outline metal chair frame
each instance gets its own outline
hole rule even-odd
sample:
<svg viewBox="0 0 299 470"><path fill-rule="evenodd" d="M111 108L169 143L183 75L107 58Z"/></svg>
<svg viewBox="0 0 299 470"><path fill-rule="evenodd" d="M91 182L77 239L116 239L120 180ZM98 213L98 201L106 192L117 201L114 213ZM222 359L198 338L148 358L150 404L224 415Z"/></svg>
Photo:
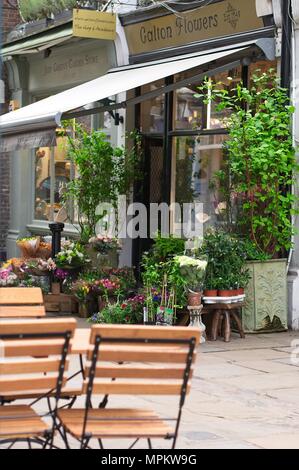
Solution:
<svg viewBox="0 0 299 470"><path fill-rule="evenodd" d="M65 332L54 333L14 334L8 334L4 335L0 333L0 340L34 339L64 338L64 342L61 355L58 371L57 383L56 388L43 395L32 403L36 403L41 398L47 397L47 394L55 392L55 407L49 412L53 422L51 431L46 431L43 438L31 437L33 438L12 438L0 439L0 444L5 444L9 442L12 444L7 448L11 448L16 442L27 442L30 449L32 443L39 443L43 448L47 448L48 444L52 448L58 448L53 444L54 438L55 430L59 430L60 426L57 420L58 405L60 398L63 382L63 378L70 341L72 333L70 330ZM20 419L20 415L16 418Z"/></svg>
<svg viewBox="0 0 299 470"><path fill-rule="evenodd" d="M93 387L99 352L100 350L100 345L106 342L110 343L114 343L153 344L182 344L189 345L189 350L186 359L183 381L180 394L178 415L174 418L163 419L166 421L173 421L176 423L174 433L166 435L165 439L173 440L171 449L174 449L176 444L182 413L182 409L184 405L187 391L187 386L190 376L193 355L196 343L196 338L192 337L187 340L181 339L160 339L148 338L144 339L134 338L106 338L98 334L95 338L95 342L90 366L85 404L85 409L81 437L76 439L81 443L81 449L90 449L89 442L94 436L86 432L89 416L89 411L92 407L91 400L93 392ZM104 400L100 403L99 408L105 408L108 401L108 395L105 395ZM64 441L67 448L69 448L66 429L64 427ZM100 449L104 449L102 438L95 437L98 441ZM131 450L140 439L141 438L136 438L129 448ZM152 443L150 438L147 438L148 447L152 450ZM93 420L101 421L101 418L93 418ZM117 421L117 418L110 418L111 421ZM130 421L129 417L124 420ZM132 419L136 422L136 417Z"/></svg>

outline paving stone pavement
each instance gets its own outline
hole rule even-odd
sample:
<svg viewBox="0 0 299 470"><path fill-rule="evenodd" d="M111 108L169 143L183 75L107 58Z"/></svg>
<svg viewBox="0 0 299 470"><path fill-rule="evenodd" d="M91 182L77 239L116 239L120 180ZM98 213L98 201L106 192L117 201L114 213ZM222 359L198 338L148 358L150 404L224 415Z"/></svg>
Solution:
<svg viewBox="0 0 299 470"><path fill-rule="evenodd" d="M276 448L299 449L299 365L291 362L292 340L299 339L299 332L285 332L273 334L248 335L243 340L233 334L231 341L226 344L220 339L215 342L207 342L199 347L199 352L194 374L191 393L187 398L183 413L179 437L177 443L177 449L249 449ZM165 417L173 417L176 413L176 399L171 397L112 397L108 406L121 407L134 407L153 408ZM127 448L128 441L111 440L106 443L105 448ZM169 448L170 442L158 440L153 442L154 446L161 449ZM78 369L78 357L72 357L71 362L72 371ZM35 408L40 414L46 411L45 403L39 403ZM137 443L136 448L146 448L146 442L141 440ZM79 444L70 438L71 447L77 448ZM83 406L83 397L77 400L76 406ZM62 447L62 442L57 437L56 444ZM95 404L99 402L102 397L96 397ZM86 326L81 319L79 327ZM24 447L21 443L15 447Z"/></svg>

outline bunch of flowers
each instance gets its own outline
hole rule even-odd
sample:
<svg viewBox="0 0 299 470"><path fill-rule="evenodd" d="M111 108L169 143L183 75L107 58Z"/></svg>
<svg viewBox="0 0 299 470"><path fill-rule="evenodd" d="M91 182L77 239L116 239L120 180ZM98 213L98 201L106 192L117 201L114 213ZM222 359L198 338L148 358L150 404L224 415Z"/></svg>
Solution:
<svg viewBox="0 0 299 470"><path fill-rule="evenodd" d="M18 284L18 278L15 273L13 273L11 265L6 268L1 268L0 271L0 287L10 287L14 286Z"/></svg>
<svg viewBox="0 0 299 470"><path fill-rule="evenodd" d="M127 267L124 267L120 268L105 268L101 270L100 275L100 276L109 278L113 277L117 278L120 285L120 290L127 292L133 290L135 290L136 286L136 280L134 274L133 268Z"/></svg>
<svg viewBox="0 0 299 470"><path fill-rule="evenodd" d="M73 282L71 287L71 291L75 297L80 301L78 302L82 302L86 301L87 297L89 294L91 290L91 288L89 284L86 280L80 279L79 279L74 282Z"/></svg>
<svg viewBox="0 0 299 470"><path fill-rule="evenodd" d="M112 251L118 249L120 246L119 240L116 238L112 238L105 236L97 235L97 236L90 238L89 241L90 244L94 250L101 254L107 254Z"/></svg>
<svg viewBox="0 0 299 470"><path fill-rule="evenodd" d="M58 268L74 268L83 266L89 262L87 255L82 245L77 242L68 241L64 242L62 250L56 255L55 260L56 264Z"/></svg>
<svg viewBox="0 0 299 470"><path fill-rule="evenodd" d="M56 270L55 268L54 275L55 279L59 281L63 281L69 278L69 272L66 270L60 269L62 268L57 268Z"/></svg>
<svg viewBox="0 0 299 470"><path fill-rule="evenodd" d="M206 260L198 259L183 255L184 256L175 256L174 259L175 262L179 268L180 272L184 279L184 282L187 288L191 291L198 291L202 290L203 283L204 281L206 268L208 264Z"/></svg>
<svg viewBox="0 0 299 470"><path fill-rule="evenodd" d="M56 267L56 265L52 258L45 260L41 258L38 258L34 259L26 260L20 269L29 274L36 275L45 275L48 273L55 271Z"/></svg>

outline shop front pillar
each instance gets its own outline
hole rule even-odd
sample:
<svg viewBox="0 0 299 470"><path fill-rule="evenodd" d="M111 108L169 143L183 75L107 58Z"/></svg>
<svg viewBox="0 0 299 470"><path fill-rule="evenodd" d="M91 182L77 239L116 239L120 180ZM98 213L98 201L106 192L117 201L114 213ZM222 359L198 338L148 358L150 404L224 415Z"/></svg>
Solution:
<svg viewBox="0 0 299 470"><path fill-rule="evenodd" d="M299 330L299 218L297 215L294 219L294 225L297 232L294 237L294 245L292 255L290 261L290 266L288 274L289 313L289 327L295 330ZM294 28L293 47L292 49L294 54L292 58L293 67L292 88L292 99L295 109L293 128L294 141L294 145L297 149L299 145L299 6L297 0L292 0L292 11L294 23ZM297 175L297 183L294 189L299 196L298 186L299 184L299 175ZM297 159L299 164L299 152L297 152Z"/></svg>

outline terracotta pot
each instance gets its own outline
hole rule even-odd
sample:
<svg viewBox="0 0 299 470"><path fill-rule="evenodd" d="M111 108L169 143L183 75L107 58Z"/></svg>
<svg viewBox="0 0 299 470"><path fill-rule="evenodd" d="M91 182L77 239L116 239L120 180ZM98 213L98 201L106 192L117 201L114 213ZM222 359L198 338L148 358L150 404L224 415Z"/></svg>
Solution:
<svg viewBox="0 0 299 470"><path fill-rule="evenodd" d="M188 305L191 306L197 306L201 305L201 301L202 293L200 292L189 292L188 295Z"/></svg>
<svg viewBox="0 0 299 470"><path fill-rule="evenodd" d="M235 296L239 295L239 289L232 289L231 293L232 291L233 294L231 295Z"/></svg>
<svg viewBox="0 0 299 470"><path fill-rule="evenodd" d="M51 290L52 294L57 295L59 295L61 292L60 283L58 282L53 282L51 286Z"/></svg>
<svg viewBox="0 0 299 470"><path fill-rule="evenodd" d="M238 290L238 294L236 295L244 295L244 288L239 288Z"/></svg>
<svg viewBox="0 0 299 470"><path fill-rule="evenodd" d="M205 290L204 291L204 296L211 297L216 297L218 292L217 289L207 289Z"/></svg>
<svg viewBox="0 0 299 470"><path fill-rule="evenodd" d="M235 295L233 290L218 290L218 296L223 297L230 297L234 295Z"/></svg>

